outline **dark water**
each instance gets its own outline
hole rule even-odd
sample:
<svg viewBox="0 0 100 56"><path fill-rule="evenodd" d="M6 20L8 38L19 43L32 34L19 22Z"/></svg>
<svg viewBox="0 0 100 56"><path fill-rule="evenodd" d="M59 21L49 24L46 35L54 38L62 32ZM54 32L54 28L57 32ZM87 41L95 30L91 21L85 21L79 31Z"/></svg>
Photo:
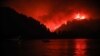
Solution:
<svg viewBox="0 0 100 56"><path fill-rule="evenodd" d="M100 43L99 45L100 40L96 39L44 39L30 40L22 40L11 39L7 40L3 40L2 43L2 52L4 53L3 56L100 56Z"/></svg>

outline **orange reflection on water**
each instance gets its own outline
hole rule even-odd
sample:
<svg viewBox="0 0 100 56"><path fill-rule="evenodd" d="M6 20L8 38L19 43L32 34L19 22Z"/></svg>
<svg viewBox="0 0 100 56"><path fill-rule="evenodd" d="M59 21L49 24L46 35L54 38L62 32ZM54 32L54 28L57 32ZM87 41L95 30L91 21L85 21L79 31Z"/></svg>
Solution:
<svg viewBox="0 0 100 56"><path fill-rule="evenodd" d="M87 54L86 53L87 43L87 39L75 39L75 43L74 41L75 45L75 50L74 54L76 55L73 56L86 56Z"/></svg>

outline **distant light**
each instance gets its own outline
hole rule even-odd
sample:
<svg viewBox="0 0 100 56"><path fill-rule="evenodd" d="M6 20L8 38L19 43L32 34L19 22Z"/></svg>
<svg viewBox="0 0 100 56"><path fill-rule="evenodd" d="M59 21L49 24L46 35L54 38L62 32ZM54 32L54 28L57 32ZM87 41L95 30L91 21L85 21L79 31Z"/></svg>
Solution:
<svg viewBox="0 0 100 56"><path fill-rule="evenodd" d="M78 20L82 20L86 18L85 16L81 15L78 13L75 17L74 19Z"/></svg>
<svg viewBox="0 0 100 56"><path fill-rule="evenodd" d="M75 18L76 19L80 18L80 14L77 14Z"/></svg>

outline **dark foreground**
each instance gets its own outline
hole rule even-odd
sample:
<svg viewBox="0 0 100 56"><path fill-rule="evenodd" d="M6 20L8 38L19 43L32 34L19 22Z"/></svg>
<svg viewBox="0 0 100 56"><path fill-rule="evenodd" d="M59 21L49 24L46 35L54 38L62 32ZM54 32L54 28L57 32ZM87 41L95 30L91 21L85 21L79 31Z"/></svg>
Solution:
<svg viewBox="0 0 100 56"><path fill-rule="evenodd" d="M99 45L100 39L99 40L97 39L37 39L33 40L35 39L30 40L26 40L14 39L4 39L6 40L1 40L2 44L1 43L1 48L2 50L1 51L3 56L100 56L100 43Z"/></svg>

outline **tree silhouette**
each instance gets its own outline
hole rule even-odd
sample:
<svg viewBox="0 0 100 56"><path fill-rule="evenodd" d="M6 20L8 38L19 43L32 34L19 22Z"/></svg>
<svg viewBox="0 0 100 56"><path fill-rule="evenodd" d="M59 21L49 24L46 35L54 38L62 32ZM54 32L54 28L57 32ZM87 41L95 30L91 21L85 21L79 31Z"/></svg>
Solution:
<svg viewBox="0 0 100 56"><path fill-rule="evenodd" d="M34 19L35 18L28 17L22 14L17 13L16 11L8 7L1 7L0 10L0 17L1 21L0 19L1 23L1 32L3 37L9 38L13 38L18 36L22 36L24 38L28 38L33 37L31 38L43 37L48 36L50 33L48 29L42 24Z"/></svg>
<svg viewBox="0 0 100 56"><path fill-rule="evenodd" d="M96 19L84 20L80 21L76 20L74 20L70 22L69 21L67 25L63 25L59 28L57 32L61 32L57 35L61 34L60 35L63 37L68 37L66 36L74 38L77 37L82 37L83 39L83 37L87 38L92 37L99 37L100 35L99 31L100 33L100 25L99 27L100 23L100 19L94 18Z"/></svg>

